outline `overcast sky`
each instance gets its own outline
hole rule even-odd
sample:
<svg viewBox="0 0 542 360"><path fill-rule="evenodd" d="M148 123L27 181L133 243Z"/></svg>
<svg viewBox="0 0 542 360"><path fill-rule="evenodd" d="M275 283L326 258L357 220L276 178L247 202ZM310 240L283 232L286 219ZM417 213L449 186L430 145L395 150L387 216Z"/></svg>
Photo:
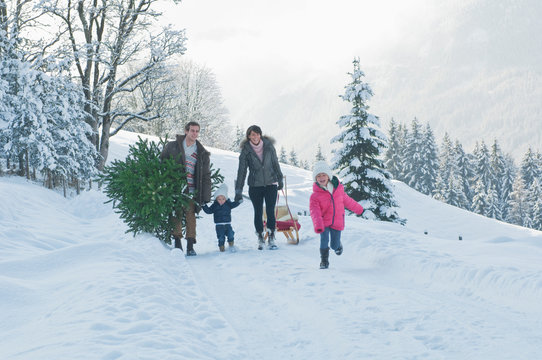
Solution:
<svg viewBox="0 0 542 360"><path fill-rule="evenodd" d="M431 0L402 1L398 0L371 1L361 0L338 0L333 2L320 0L231 0L183 0L178 6L170 5L164 15L168 21L187 29L188 50L185 56L211 68L216 75L231 114L231 122L247 124L255 120L238 118L256 101L261 101L266 92L287 88L311 78L322 72L339 74L337 81L340 85L336 92L338 96L348 79L346 73L352 69L351 62L354 56L362 56L362 67L385 61L387 53L416 39L416 33L426 31L424 27L436 15Z"/></svg>
<svg viewBox="0 0 542 360"><path fill-rule="evenodd" d="M538 99L539 89L529 90L529 84L538 83L542 45L541 26L536 14L542 7L536 0L502 1L461 0L448 2L427 0L334 0L183 0L178 6L169 1L164 9L164 20L186 30L188 39L186 57L210 68L216 76L233 124L245 128L252 124L261 125L264 132L275 137L279 147L294 148L303 159L312 161L318 143L330 153L329 139L339 131L335 124L339 117L349 111L350 106L338 97L350 79L347 74L351 69L354 56L360 57L360 65L375 94L369 104L371 112L381 118L383 130L387 130L391 118L408 123L415 117L432 125L439 142L446 131L464 143L468 152L484 133L488 144L496 137L503 142L507 153L516 149L518 155L526 149L522 145L533 132L517 133L512 140L507 124L524 121L523 129L540 122L535 118L542 110Z"/></svg>

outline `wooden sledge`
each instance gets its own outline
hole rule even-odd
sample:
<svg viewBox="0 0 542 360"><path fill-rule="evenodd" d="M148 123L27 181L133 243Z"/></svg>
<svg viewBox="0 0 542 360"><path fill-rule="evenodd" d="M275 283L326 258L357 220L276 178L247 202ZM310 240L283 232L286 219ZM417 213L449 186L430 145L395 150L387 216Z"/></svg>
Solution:
<svg viewBox="0 0 542 360"><path fill-rule="evenodd" d="M283 233L287 239L287 243L296 245L299 244L299 232L300 226L297 215L292 213L289 208L287 200L287 191L286 176L284 176L284 189L282 190L285 200L286 205L276 205L275 208L275 214L276 222L275 231ZM267 233L266 222L267 218L265 209L264 207L263 216L265 235L266 240L268 236ZM278 204L279 200L279 194L277 194L277 204Z"/></svg>

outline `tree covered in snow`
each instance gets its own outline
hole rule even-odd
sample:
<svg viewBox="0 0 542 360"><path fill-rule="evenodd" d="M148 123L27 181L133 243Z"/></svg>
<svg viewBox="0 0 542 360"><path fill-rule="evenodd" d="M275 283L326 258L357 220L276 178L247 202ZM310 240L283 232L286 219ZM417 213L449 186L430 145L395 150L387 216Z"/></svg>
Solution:
<svg viewBox="0 0 542 360"><path fill-rule="evenodd" d="M206 145L227 150L232 148L232 141L233 131L228 116L228 111L224 105L222 95L215 76L209 68L191 61L184 60L171 67L171 72L165 76L167 81L162 79L149 81L152 83L157 82L154 92L162 94L156 98L157 109L160 113L160 117L152 121L140 120L131 125L141 127L144 133L148 133L161 137L174 138L176 134L182 133L186 123L192 121L199 122L201 129L199 140ZM136 105L144 100L138 95L136 101L131 101ZM239 151L238 145L235 151Z"/></svg>
<svg viewBox="0 0 542 360"><path fill-rule="evenodd" d="M73 65L71 70L84 91L86 111L89 115L85 119L93 131L92 142L102 156L97 168L103 169L109 151L109 138L114 135L129 122L137 119L151 121L161 116L153 105L160 93L153 92L154 86L147 86L151 80L160 81L170 70L167 63L185 52L185 30L177 30L169 26L159 27L157 21L161 13L155 10L157 3L163 0L110 0L106 1L82 0L41 0L34 5L52 16L52 26L58 29L54 33L55 46L47 47L47 52ZM134 108L121 101L125 94L138 93L142 100Z"/></svg>
<svg viewBox="0 0 542 360"><path fill-rule="evenodd" d="M474 172L472 161L472 156L464 151L461 143L457 139L454 146L454 150L456 158L458 171L457 176L461 184L462 190L465 196L467 205L462 208L469 210L471 209L472 200L474 195L473 186L471 182L475 177Z"/></svg>
<svg viewBox="0 0 542 360"><path fill-rule="evenodd" d="M387 149L385 153L384 160L386 168L394 179L400 180L403 167L402 162L402 149L400 139L400 133L398 125L394 119L391 119L390 126L388 133L388 145Z"/></svg>
<svg viewBox="0 0 542 360"><path fill-rule="evenodd" d="M405 182L412 188L420 192L425 193L422 188L422 180L424 167L424 163L422 148L423 147L422 128L420 124L415 117L411 124L410 131L406 140L405 158L408 159L405 163L404 169L405 177Z"/></svg>
<svg viewBox="0 0 542 360"><path fill-rule="evenodd" d="M432 195L438 174L439 166L438 148L435 141L434 134L428 122L424 129L423 133L422 150L423 166L421 180L421 186L423 194Z"/></svg>
<svg viewBox="0 0 542 360"><path fill-rule="evenodd" d="M299 162L297 154L294 148L292 148L289 154L289 156L288 163L293 166L299 166Z"/></svg>
<svg viewBox="0 0 542 360"><path fill-rule="evenodd" d="M230 148L231 151L238 152L240 151L240 145L242 141L246 138L245 135L245 131L238 125L236 125L234 141Z"/></svg>
<svg viewBox="0 0 542 360"><path fill-rule="evenodd" d="M386 137L380 130L380 121L377 117L367 112L369 108L367 104L373 94L369 85L363 81L364 75L359 66L359 59L355 58L353 62L353 72L349 73L352 82L345 86L345 93L339 97L353 105L350 114L341 116L337 123L342 130L340 134L334 137L330 142L341 144L340 148L334 150L333 167L337 169L347 193L364 207L365 211L363 217L373 219L404 223L404 220L399 218L395 210L396 205L393 195L390 175L384 168L384 164L380 157L381 153L387 146Z"/></svg>
<svg viewBox="0 0 542 360"><path fill-rule="evenodd" d="M529 148L527 152L524 156L522 162L520 166L520 173L523 179L524 183L528 189L535 179L540 178L540 171L538 162L537 157L532 148Z"/></svg>
<svg viewBox="0 0 542 360"><path fill-rule="evenodd" d="M509 208L507 220L505 221L522 226L526 226L530 225L529 214L529 207L527 199L527 190L522 176L518 174L514 182L513 186L513 190L509 197L508 204Z"/></svg>
<svg viewBox="0 0 542 360"><path fill-rule="evenodd" d="M509 194L511 191L511 184L506 181L508 180L506 176L507 172L507 164L504 155L501 150L497 140L495 139L491 149L490 160L492 179L491 189L494 190L496 198L493 205L497 208L490 216L499 220L503 220L504 213L507 206L507 202Z"/></svg>
<svg viewBox="0 0 542 360"><path fill-rule="evenodd" d="M89 180L96 172L95 166L98 160L98 154L88 139L91 134L91 128L83 121L86 115L84 108L85 103L81 89L60 73L61 65L50 58L41 58L32 54L32 48L24 45L29 42L21 36L20 31L24 24L38 16L32 17L24 11L29 2L24 2L10 9L13 13L8 14L8 8L5 2L1 0L0 5L0 64L0 148L3 157L18 162L20 173L29 177L37 171L45 175L48 187L54 186L56 180Z"/></svg>
<svg viewBox="0 0 542 360"><path fill-rule="evenodd" d="M318 144L317 147L317 149L315 157L315 161L326 161L326 159L322 152L322 149L320 144Z"/></svg>
<svg viewBox="0 0 542 360"><path fill-rule="evenodd" d="M286 151L283 145L282 147L281 145L279 157L279 162L286 164L288 164L288 159Z"/></svg>
<svg viewBox="0 0 542 360"><path fill-rule="evenodd" d="M31 169L35 169L48 177L50 183L54 176L87 180L96 174L96 163L99 157L95 149L88 139L92 130L83 120L85 116L84 107L84 99L79 88L67 79L60 77L53 77L33 68L33 64L15 59L0 59L0 77L9 84L9 89L3 96L4 110L1 115L6 125L2 130L3 149L6 156L13 159L18 159L20 167L29 178Z"/></svg>

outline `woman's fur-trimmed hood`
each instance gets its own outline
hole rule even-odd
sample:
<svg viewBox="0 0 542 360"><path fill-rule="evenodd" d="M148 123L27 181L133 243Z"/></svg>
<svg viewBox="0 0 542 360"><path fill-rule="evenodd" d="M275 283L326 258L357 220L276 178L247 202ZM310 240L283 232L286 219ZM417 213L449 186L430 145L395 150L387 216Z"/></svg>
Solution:
<svg viewBox="0 0 542 360"><path fill-rule="evenodd" d="M275 145L275 139L269 136L265 135L261 137L261 139L269 142L273 145ZM241 150L249 141L249 139L245 138L241 141L240 146Z"/></svg>

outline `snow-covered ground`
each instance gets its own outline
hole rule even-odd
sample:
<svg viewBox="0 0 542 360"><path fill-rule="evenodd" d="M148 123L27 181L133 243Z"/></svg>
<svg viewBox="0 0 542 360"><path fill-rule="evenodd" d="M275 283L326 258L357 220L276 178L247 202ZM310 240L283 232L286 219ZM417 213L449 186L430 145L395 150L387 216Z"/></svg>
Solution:
<svg viewBox="0 0 542 360"><path fill-rule="evenodd" d="M171 251L150 235L132 236L98 190L87 191L70 199L20 178L0 178L0 359L154 359L542 359L542 233L492 220L441 203L416 192L399 182L394 183L400 216L408 219L407 225L372 222L349 216L342 237L345 252L339 257L331 254L329 270L319 270L319 238L313 231L309 216L301 216L301 244L287 245L283 236L278 235L279 251L258 251L252 224L252 207L248 200L232 212L238 253L218 253L212 216L205 215L198 221L197 257L187 258L178 250ZM284 165L283 170L287 178L289 206L296 212L307 212L311 186L311 172ZM220 168L231 191L237 167L237 154L211 148L214 168ZM123 158L136 136L123 132L111 139L111 158Z"/></svg>

